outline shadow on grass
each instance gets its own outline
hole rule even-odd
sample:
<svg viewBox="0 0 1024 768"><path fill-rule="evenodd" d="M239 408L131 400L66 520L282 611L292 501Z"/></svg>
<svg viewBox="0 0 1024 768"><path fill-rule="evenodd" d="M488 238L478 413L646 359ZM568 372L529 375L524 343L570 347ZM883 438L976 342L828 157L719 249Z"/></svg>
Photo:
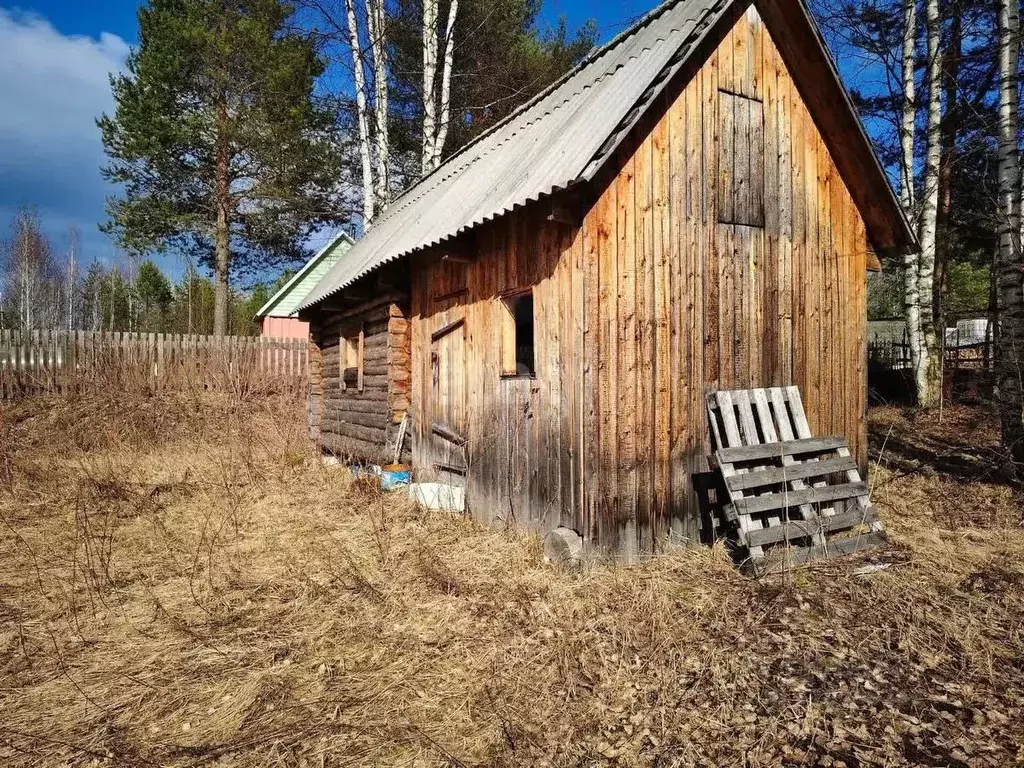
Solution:
<svg viewBox="0 0 1024 768"><path fill-rule="evenodd" d="M869 456L872 462L876 462L899 474L939 475L955 481L1012 484L1012 476L1008 471L1006 455L999 444L999 428L992 409L978 406L955 405L939 410L928 411L904 406L876 406L869 411Z"/></svg>

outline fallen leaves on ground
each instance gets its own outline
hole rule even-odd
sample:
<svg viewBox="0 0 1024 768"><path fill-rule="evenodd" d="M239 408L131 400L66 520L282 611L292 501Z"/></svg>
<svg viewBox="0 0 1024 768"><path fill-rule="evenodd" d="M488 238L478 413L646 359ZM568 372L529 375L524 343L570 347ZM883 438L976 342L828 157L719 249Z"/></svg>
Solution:
<svg viewBox="0 0 1024 768"><path fill-rule="evenodd" d="M297 404L190 403L188 418L179 406L113 400L99 409L58 400L7 408L12 477L0 491L0 756L3 765L654 765L837 766L916 765L1003 766L1024 762L1024 533L1010 523L1015 496L1004 487L882 467L873 473L874 497L894 541L892 548L759 580L740 575L722 547L673 551L634 568L594 565L574 574L544 563L538 539L413 507L401 498L355 487L343 469L322 467L307 450ZM993 505L987 514L949 508L975 499Z"/></svg>

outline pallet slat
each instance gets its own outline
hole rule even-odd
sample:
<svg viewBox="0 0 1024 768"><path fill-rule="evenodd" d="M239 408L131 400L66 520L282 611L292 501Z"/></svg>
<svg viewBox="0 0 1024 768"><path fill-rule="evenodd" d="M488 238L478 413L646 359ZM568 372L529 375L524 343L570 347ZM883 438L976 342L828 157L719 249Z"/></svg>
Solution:
<svg viewBox="0 0 1024 768"><path fill-rule="evenodd" d="M848 445L844 437L824 437L822 438L808 438L776 443L749 446L729 447L723 448L716 452L716 458L721 462L733 463L808 454L821 454L831 452Z"/></svg>
<svg viewBox="0 0 1024 768"><path fill-rule="evenodd" d="M749 515L776 510L798 507L803 504L812 504L849 499L866 494L868 490L867 483L860 482L809 488L797 491L789 491L739 499L735 500L732 505L738 514Z"/></svg>
<svg viewBox="0 0 1024 768"><path fill-rule="evenodd" d="M777 526L751 532L748 538L751 545L764 545L802 538L812 537L817 534L822 534L845 529L861 524L870 524L878 519L873 507L864 512L858 509L827 517L819 517L813 520L796 520Z"/></svg>
<svg viewBox="0 0 1024 768"><path fill-rule="evenodd" d="M813 462L761 469L754 469L744 474L733 475L725 479L728 490L741 490L785 483L797 480L824 476L858 468L856 463L850 456Z"/></svg>
<svg viewBox="0 0 1024 768"><path fill-rule="evenodd" d="M751 561L751 569L758 575L777 572L785 568L805 564L816 559L837 557L886 545L890 542L884 532L874 532L843 539L830 541L824 545L802 548L798 547L787 550L785 557L774 560Z"/></svg>

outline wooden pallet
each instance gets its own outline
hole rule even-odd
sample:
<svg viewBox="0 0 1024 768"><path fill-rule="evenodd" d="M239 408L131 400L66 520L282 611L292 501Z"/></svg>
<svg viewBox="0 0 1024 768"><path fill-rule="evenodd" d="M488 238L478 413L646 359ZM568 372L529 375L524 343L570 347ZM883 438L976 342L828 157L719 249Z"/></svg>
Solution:
<svg viewBox="0 0 1024 768"><path fill-rule="evenodd" d="M885 543L886 539L846 439L841 437L812 437L797 387L714 391L707 394L707 409L713 449L711 468L720 473L726 496L723 512L735 529L738 544L746 549L751 565L761 571L856 551Z"/></svg>

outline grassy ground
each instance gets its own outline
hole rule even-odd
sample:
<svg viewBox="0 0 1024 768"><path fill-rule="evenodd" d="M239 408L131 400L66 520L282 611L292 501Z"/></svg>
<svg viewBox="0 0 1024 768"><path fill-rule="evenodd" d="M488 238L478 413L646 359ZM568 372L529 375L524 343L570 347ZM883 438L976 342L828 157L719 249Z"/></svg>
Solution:
<svg viewBox="0 0 1024 768"><path fill-rule="evenodd" d="M341 765L929 765L1004 766L1024 763L1024 535L1020 527L1022 498L995 480L992 426L978 412L953 409L939 424L893 408L873 413L874 496L896 545L867 559L890 567L863 573L864 557L755 581L739 574L722 548L674 552L635 568L601 567L571 575L543 563L538 541L414 507L351 483L344 472L321 467L309 454L295 405L111 398L21 404L0 414L0 765L336 766Z"/></svg>

